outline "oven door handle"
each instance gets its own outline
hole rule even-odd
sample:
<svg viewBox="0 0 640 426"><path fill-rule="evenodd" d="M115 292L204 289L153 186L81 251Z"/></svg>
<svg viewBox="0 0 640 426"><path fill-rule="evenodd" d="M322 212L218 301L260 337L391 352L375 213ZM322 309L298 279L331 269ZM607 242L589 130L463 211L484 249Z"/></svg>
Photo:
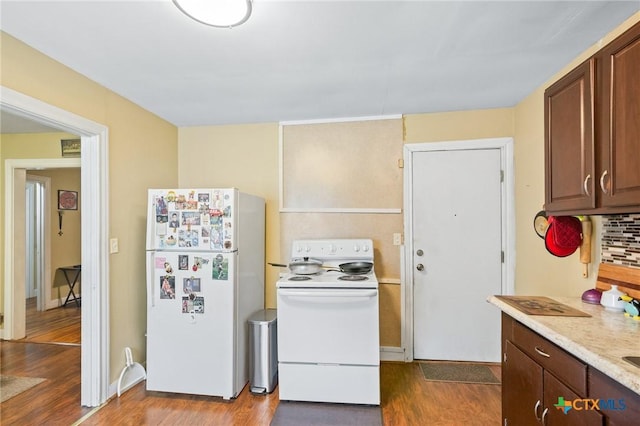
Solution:
<svg viewBox="0 0 640 426"><path fill-rule="evenodd" d="M281 289L279 292L282 296L291 297L303 297L307 298L324 297L335 297L364 298L368 298L377 296L378 292L377 290L356 290L350 291L346 290L336 291L312 291L290 290Z"/></svg>

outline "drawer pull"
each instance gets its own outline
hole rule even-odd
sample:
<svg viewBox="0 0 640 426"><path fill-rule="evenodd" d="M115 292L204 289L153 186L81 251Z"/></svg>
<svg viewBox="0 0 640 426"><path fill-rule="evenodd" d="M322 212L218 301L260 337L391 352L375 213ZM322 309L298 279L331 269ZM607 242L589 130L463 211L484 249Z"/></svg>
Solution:
<svg viewBox="0 0 640 426"><path fill-rule="evenodd" d="M539 415L539 409L541 405L541 401L539 400L538 400L535 405L534 410L534 414L536 418L537 421L541 421L541 417Z"/></svg>
<svg viewBox="0 0 640 426"><path fill-rule="evenodd" d="M536 346L534 349L538 354L547 358L550 358L550 355L545 352L541 349Z"/></svg>
<svg viewBox="0 0 640 426"><path fill-rule="evenodd" d="M548 414L549 408L547 408L549 407L545 408L543 412L541 421L543 426L546 426L546 418Z"/></svg>

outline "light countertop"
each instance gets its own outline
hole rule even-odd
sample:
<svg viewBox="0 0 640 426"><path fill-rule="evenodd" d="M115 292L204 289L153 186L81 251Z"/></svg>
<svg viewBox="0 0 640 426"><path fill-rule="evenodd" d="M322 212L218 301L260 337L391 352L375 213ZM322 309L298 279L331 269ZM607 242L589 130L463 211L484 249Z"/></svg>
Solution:
<svg viewBox="0 0 640 426"><path fill-rule="evenodd" d="M591 315L591 317L573 317L530 315L524 313L494 296L489 296L488 302L500 308L502 311L562 348L584 362L594 367L640 395L640 368L633 365L621 358L625 356L640 356L640 322L624 316L622 312L614 312L606 310L600 305L594 305L582 302L580 298L552 297L549 298Z"/></svg>

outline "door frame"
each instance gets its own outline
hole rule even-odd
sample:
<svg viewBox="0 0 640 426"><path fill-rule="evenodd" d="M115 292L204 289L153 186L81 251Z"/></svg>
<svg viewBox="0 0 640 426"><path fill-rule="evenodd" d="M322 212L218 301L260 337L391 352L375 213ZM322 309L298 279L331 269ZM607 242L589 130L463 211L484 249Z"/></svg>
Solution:
<svg viewBox="0 0 640 426"><path fill-rule="evenodd" d="M109 269L109 237L108 168L108 127L3 86L0 86L0 108L9 112L81 137L81 186L84 195L80 198L81 215L83 282L92 284L83 287L83 305L81 317L81 406L97 407L107 400L109 380ZM14 196L13 180L15 168L5 166L5 178L4 295L5 322L3 332L3 339L13 339L16 324L13 320L14 309L19 308L14 281L14 262L13 233L14 213L10 206Z"/></svg>
<svg viewBox="0 0 640 426"><path fill-rule="evenodd" d="M405 244L402 251L401 281L403 284L401 288L402 314L402 345L406 362L414 361L414 330L413 317L414 313L413 284L413 271L412 254L414 250L412 235L413 235L413 155L420 152L487 149L499 149L501 156L501 167L503 171L502 200L502 224L504 261L502 265L502 294L514 294L515 266L515 194L513 148L513 138L509 137L406 144L403 148L404 154L404 226Z"/></svg>

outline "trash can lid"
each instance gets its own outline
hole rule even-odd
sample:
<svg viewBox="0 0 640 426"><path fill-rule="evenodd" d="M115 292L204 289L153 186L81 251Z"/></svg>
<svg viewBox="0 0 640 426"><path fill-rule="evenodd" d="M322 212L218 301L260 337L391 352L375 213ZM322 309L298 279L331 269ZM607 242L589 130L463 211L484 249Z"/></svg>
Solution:
<svg viewBox="0 0 640 426"><path fill-rule="evenodd" d="M273 322L277 317L277 309L264 309L258 311L251 315L251 316L248 320L249 322L256 323Z"/></svg>

